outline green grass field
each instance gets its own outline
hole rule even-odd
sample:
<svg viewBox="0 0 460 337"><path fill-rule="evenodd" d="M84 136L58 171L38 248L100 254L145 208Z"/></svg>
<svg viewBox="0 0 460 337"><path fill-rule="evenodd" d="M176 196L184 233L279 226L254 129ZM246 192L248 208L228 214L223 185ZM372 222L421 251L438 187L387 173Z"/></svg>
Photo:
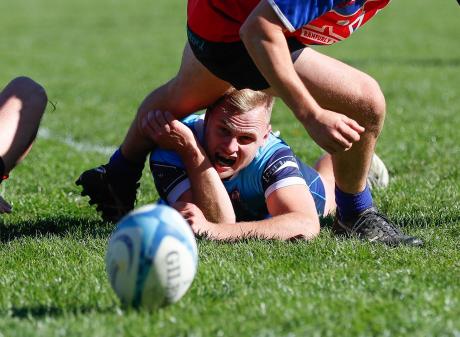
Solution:
<svg viewBox="0 0 460 337"><path fill-rule="evenodd" d="M387 120L377 150L388 166L391 176L390 188L375 193L376 204L405 230L426 240L426 246L420 249L394 248L335 238L326 227L318 239L308 243L263 242L251 240L231 245L199 241L199 270L191 289L179 303L153 313L122 309L107 280L104 261L107 240L113 227L101 221L73 183L81 171L105 162L111 150L120 144L139 103L149 91L169 79L177 71L185 38L185 2L176 0L149 1L93 0L66 1L48 0L2 0L0 4L0 84L4 85L16 75L28 75L44 85L57 110L48 108L39 137L31 154L1 187L2 195L14 204L14 214L0 217L0 336L392 336L460 336L460 112L460 41L458 37L460 8L455 1L408 0L394 2L346 42L320 50L367 72L378 80L387 98ZM277 102L273 116L273 125L304 160L310 163L321 153L282 103ZM157 195L146 169L138 205L156 201Z"/></svg>

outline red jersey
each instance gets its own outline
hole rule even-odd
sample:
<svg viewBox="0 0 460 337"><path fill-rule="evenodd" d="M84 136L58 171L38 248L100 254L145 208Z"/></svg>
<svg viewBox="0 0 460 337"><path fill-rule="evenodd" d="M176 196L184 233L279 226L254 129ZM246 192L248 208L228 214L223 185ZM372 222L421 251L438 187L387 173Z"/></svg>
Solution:
<svg viewBox="0 0 460 337"><path fill-rule="evenodd" d="M389 0L348 0L344 1L324 0L307 1L273 0L267 0L288 29L285 34L287 37L294 36L302 43L306 45L328 45L346 39L357 29L364 24L391 1ZM234 42L240 40L239 31L242 25L251 12L261 0L189 0L187 11L189 28L196 34L202 38L212 42ZM311 5L317 3L317 7Z"/></svg>

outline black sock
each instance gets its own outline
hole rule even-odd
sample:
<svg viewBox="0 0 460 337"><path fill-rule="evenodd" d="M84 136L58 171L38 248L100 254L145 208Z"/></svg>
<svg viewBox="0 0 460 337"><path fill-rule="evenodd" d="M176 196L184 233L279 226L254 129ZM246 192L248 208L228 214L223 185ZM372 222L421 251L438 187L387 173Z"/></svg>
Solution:
<svg viewBox="0 0 460 337"><path fill-rule="evenodd" d="M144 166L144 162L140 163L133 162L125 158L119 148L112 156L107 164L108 172L110 179L125 181L135 183L139 181L142 175L142 171Z"/></svg>

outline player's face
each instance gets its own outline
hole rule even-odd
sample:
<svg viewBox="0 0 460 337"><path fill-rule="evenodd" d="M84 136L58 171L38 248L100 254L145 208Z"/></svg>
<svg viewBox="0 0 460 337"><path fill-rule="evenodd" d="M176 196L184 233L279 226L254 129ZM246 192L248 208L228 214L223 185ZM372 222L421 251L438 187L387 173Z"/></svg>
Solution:
<svg viewBox="0 0 460 337"><path fill-rule="evenodd" d="M261 106L245 113L237 115L218 106L208 113L206 128L206 151L211 162L215 168L221 179L229 178L248 165L254 158L259 148L263 145L269 134L270 130L270 126L266 116L265 107Z"/></svg>

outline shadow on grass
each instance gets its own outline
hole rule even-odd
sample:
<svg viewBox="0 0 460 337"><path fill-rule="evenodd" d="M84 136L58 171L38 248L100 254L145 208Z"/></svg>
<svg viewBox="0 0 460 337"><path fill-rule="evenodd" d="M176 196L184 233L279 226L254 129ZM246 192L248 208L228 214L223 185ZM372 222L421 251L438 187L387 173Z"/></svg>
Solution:
<svg viewBox="0 0 460 337"><path fill-rule="evenodd" d="M39 319L47 317L59 317L65 315L71 314L76 315L80 314L97 313L115 313L115 306L103 308L93 307L81 307L77 308L65 309L53 306L37 305L37 306L13 308L9 309L8 315L11 317L21 319L28 319L30 318Z"/></svg>
<svg viewBox="0 0 460 337"><path fill-rule="evenodd" d="M334 221L334 215L327 215L329 216L324 216L320 217L320 225L321 229L326 228L327 228L331 229Z"/></svg>
<svg viewBox="0 0 460 337"><path fill-rule="evenodd" d="M108 237L114 228L113 224L94 219L69 216L53 216L40 219L22 220L16 221L9 223L4 219L0 219L0 242L8 242L17 239L27 237L40 237L48 235L61 236L61 237L70 235L74 237Z"/></svg>

